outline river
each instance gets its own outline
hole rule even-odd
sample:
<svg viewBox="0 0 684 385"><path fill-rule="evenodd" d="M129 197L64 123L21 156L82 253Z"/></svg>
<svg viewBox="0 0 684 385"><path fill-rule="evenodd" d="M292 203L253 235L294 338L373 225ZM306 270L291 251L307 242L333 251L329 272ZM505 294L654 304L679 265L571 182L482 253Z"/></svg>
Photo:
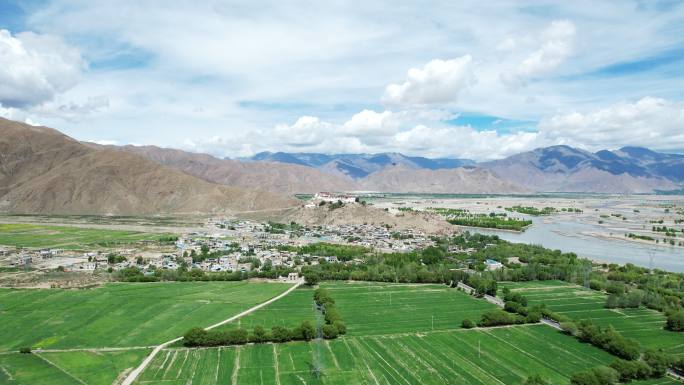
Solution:
<svg viewBox="0 0 684 385"><path fill-rule="evenodd" d="M572 216L554 216L550 217L532 217L533 224L523 233L474 228L470 231L486 234L495 234L508 241L520 243L538 244L550 249L559 249L565 252L573 252L580 256L601 262L628 263L644 267L649 267L676 272L684 272L684 248L675 246L653 245L623 240L603 238L587 235L587 233L598 233L606 230L589 223L583 222Z"/></svg>

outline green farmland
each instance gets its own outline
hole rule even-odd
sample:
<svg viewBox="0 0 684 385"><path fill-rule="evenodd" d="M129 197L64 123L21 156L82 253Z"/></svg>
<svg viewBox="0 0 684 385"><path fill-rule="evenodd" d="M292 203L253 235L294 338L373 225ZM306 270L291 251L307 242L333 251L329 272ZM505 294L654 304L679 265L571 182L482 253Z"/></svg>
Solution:
<svg viewBox="0 0 684 385"><path fill-rule="evenodd" d="M28 224L0 224L0 245L20 247L43 248L56 248L76 250L94 246L108 246L128 244L149 240L154 241L172 236L172 234L162 233L148 233L144 232L64 226L51 226Z"/></svg>
<svg viewBox="0 0 684 385"><path fill-rule="evenodd" d="M497 307L485 301L476 299L458 290L441 285L342 283L326 283L321 286L329 290L347 326L349 335L367 335L423 332L437 330L460 329L461 321L466 318L476 322L482 313Z"/></svg>
<svg viewBox="0 0 684 385"><path fill-rule="evenodd" d="M138 384L167 384L171 385L190 384L351 384L521 384L529 374L539 373L554 384L567 384L571 374L584 369L611 362L613 357L602 351L580 343L543 325L477 330L444 331L415 334L351 337L330 341L305 343L298 342L204 349L171 349L162 351L155 359L139 379ZM316 379L310 368L317 361L322 369L322 376Z"/></svg>
<svg viewBox="0 0 684 385"><path fill-rule="evenodd" d="M607 296L599 292L563 282L555 281L542 282L502 283L500 287L508 287L512 290L521 292L528 299L531 304L546 304L551 310L577 320L588 319L601 326L606 326L610 325L626 337L635 339L645 347L656 349L662 348L669 353L676 355L684 354L684 334L664 330L665 316L656 311L644 308L634 309L607 309L603 307Z"/></svg>
<svg viewBox="0 0 684 385"><path fill-rule="evenodd" d="M97 385L111 385L120 373L128 368L136 367L149 352L149 349L136 349L121 351L76 351L53 353L21 354L17 353L5 354L0 355L0 384L15 385L76 385L80 384Z"/></svg>
<svg viewBox="0 0 684 385"><path fill-rule="evenodd" d="M461 322L465 317L477 322L483 312L497 307L485 301L476 299L458 290L441 285L431 285L368 283L353 282L349 283L325 282L320 285L329 291L347 327L347 334L351 336L424 332L434 330L460 329ZM313 289L300 288L283 298L243 318L234 325L226 325L227 329L238 325L251 330L256 324L269 328L276 325L290 327L298 326L303 320L315 321L312 296Z"/></svg>
<svg viewBox="0 0 684 385"><path fill-rule="evenodd" d="M148 346L158 344L181 335L189 328L195 326L208 326L276 296L292 285L281 283L251 283L243 282L214 282L131 284L108 284L99 288L85 290L37 289L0 289L0 317L2 324L0 331L0 351L16 350L25 346L48 349Z"/></svg>

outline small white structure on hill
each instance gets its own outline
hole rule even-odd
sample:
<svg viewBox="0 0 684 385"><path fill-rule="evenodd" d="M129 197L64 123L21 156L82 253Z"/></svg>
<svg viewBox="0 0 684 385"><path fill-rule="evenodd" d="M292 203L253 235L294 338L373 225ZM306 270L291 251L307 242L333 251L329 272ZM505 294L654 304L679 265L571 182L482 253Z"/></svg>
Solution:
<svg viewBox="0 0 684 385"><path fill-rule="evenodd" d="M326 192L319 192L314 195L314 200L326 201L327 202L336 202L340 201L344 203L354 203L356 199L354 196L347 194L338 194Z"/></svg>
<svg viewBox="0 0 684 385"><path fill-rule="evenodd" d="M489 259L488 258L485 262L486 268L488 270L496 270L504 268L502 263L495 260Z"/></svg>

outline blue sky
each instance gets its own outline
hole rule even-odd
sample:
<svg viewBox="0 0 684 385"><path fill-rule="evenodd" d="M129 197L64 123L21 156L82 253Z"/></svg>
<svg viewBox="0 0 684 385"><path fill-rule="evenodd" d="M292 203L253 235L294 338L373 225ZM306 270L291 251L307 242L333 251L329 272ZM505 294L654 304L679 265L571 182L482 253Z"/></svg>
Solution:
<svg viewBox="0 0 684 385"><path fill-rule="evenodd" d="M432 1L429 6L380 1L362 5L347 2L185 1L120 0L115 2L77 0L1 1L0 10L0 116L54 127L78 139L121 144L153 144L232 157L247 156L260 151L363 152L397 151L412 155L491 159L551 144L567 144L591 150L638 145L679 153L684 147L684 1L557 2L553 1Z"/></svg>

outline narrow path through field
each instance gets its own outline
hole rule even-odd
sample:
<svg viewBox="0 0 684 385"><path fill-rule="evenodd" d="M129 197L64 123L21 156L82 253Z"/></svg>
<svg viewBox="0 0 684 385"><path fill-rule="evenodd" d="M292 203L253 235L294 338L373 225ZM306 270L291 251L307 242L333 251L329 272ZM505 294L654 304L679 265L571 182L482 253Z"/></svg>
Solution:
<svg viewBox="0 0 684 385"><path fill-rule="evenodd" d="M206 330L210 330L228 323L245 316L263 307L284 297L303 284L304 280L300 280L290 288L277 296L270 299L225 320L209 326L204 329ZM177 342L181 341L184 337L179 337L161 344L155 347L152 352L148 355L138 367L131 372L121 384L122 385L131 385L144 370L159 352L164 348Z"/></svg>

